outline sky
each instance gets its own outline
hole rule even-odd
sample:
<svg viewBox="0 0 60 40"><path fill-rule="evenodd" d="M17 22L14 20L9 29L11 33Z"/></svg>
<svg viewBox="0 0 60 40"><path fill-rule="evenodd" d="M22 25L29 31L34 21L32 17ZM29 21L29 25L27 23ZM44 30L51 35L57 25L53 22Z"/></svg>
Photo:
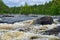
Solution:
<svg viewBox="0 0 60 40"><path fill-rule="evenodd" d="M28 5L32 5L37 4L35 5L44 4L46 2L53 1L51 0L3 0L3 1L7 6L11 7L18 6L16 7L23 5L24 6L26 2Z"/></svg>

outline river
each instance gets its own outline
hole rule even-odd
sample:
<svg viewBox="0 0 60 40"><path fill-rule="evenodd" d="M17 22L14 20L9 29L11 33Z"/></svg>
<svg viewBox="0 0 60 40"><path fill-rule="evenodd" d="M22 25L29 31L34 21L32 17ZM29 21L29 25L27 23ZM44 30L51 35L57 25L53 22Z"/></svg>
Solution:
<svg viewBox="0 0 60 40"><path fill-rule="evenodd" d="M39 24L41 25L35 24L29 24L29 22L33 22L31 21L39 18L40 18L44 16L49 16L47 15L26 15L14 14L10 14L6 15L7 14L3 15L0 15L0 40L56 40L60 40L59 37L60 39L60 21L60 16L51 16L53 19L55 23L54 25L54 23L50 25L43 25ZM58 31L59 31L59 32L56 32L57 34L55 36L55 32L54 30L52 29L56 28L57 30ZM41 29L43 30L40 30ZM22 31L22 32L21 33L21 31ZM46 33L46 31L47 31L47 32ZM48 33L48 31L49 31L49 32ZM17 36L18 35L20 36ZM22 35L22 36L21 37L21 35ZM6 37L7 37L7 38L6 39ZM12 37L13 37L14 38L12 38ZM32 38L31 39L31 37L32 37ZM10 38L11 38L11 39L10 39Z"/></svg>

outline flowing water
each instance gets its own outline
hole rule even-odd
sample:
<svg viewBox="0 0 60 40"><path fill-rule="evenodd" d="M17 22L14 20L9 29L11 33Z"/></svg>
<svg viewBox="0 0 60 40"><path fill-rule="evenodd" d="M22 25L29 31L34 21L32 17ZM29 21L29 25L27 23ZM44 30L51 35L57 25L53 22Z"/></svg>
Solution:
<svg viewBox="0 0 60 40"><path fill-rule="evenodd" d="M19 15L19 14L14 15L14 14L9 14L9 16L8 15L0 15L0 35L2 35L0 37L1 40L5 40L3 36L3 34L7 33L8 34L7 32L11 32L11 33L17 32L18 34L19 32L16 31L23 31L23 32L26 32L26 34L25 35L23 35L23 38L19 39L19 37L17 37L17 39L15 38L14 39L12 38L12 40L58 40L58 39L54 39L54 38L57 38L57 37L60 38L60 31L59 30L60 30L60 16L51 16L54 20L55 21L55 24L54 23L50 25L40 25L40 24L32 24L32 25L27 24L28 22L26 23L27 20L29 20L30 21L34 19L34 20L42 17L47 15ZM57 31L59 31L59 32L57 33L57 35L56 35L52 32L52 30L49 29L53 29L54 27L58 27L59 26L59 28L57 28ZM43 28L44 30L41 30L39 28ZM30 39L30 37L28 37L29 36L33 37ZM10 40L9 38L7 39L6 40ZM48 29L45 28L48 27ZM37 36L34 36L34 35L37 35ZM11 36L12 34L10 35ZM56 37L53 36L56 36ZM48 31L50 31L48 32ZM49 34L49 33L51 33ZM37 34L39 34L37 35ZM53 35L51 36L51 35ZM16 37L14 36L14 37ZM25 37L25 36L27 36ZM40 36L42 36L40 37ZM24 23L25 23L25 24ZM47 32L46 31L47 31ZM14 35L14 34L13 34ZM33 35L33 36L32 36ZM39 36L38 35L39 35ZM2 37L1 37L2 36ZM38 37L37 36L38 36ZM36 37L37 37L37 38ZM36 38L36 39L35 39ZM60 40L60 39L59 39Z"/></svg>

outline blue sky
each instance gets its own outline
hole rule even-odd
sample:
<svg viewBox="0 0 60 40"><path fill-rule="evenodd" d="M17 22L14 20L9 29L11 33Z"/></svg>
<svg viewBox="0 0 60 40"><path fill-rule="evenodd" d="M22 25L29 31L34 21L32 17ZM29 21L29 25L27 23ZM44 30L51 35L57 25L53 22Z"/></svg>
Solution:
<svg viewBox="0 0 60 40"><path fill-rule="evenodd" d="M11 7L18 6L25 5L25 1L26 3L27 1L28 5L32 5L37 4L35 5L44 4L46 2L52 1L50 0L3 0L3 1L7 6Z"/></svg>

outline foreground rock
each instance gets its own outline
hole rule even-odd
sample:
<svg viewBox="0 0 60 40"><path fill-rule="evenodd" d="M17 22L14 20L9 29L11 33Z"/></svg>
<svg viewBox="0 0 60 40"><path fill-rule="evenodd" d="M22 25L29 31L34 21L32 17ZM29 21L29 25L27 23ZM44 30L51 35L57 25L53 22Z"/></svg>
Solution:
<svg viewBox="0 0 60 40"><path fill-rule="evenodd" d="M58 27L48 30L46 30L44 34L49 35L56 35L57 36L60 32L60 26L56 26Z"/></svg>
<svg viewBox="0 0 60 40"><path fill-rule="evenodd" d="M41 25L52 24L53 22L53 18L49 16L45 16L43 17L42 17L36 20L37 22L37 24L43 24Z"/></svg>

